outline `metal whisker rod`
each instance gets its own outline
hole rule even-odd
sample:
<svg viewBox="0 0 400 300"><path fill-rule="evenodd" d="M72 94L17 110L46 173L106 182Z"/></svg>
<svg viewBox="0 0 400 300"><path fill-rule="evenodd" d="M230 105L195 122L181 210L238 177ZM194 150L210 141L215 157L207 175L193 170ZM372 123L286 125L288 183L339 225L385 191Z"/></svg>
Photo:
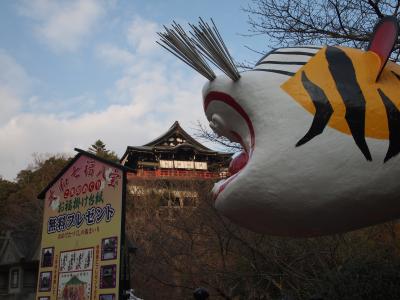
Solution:
<svg viewBox="0 0 400 300"><path fill-rule="evenodd" d="M213 20L211 18L212 26L208 25L204 20L200 18L199 25L195 25L189 24L193 31L190 33L192 37L187 34L181 26L174 21L171 29L164 26L165 32L163 33L157 32L161 39L157 43L177 57L192 68L211 81L215 79L216 77L213 71L207 63L206 59L218 68L234 81L239 79L240 75L232 58Z"/></svg>
<svg viewBox="0 0 400 300"><path fill-rule="evenodd" d="M190 24L193 31L192 35L194 39L194 42L203 54L217 67L233 80L239 80L240 76L235 64L225 44L212 19L211 18L212 28L205 22L200 18L198 27L194 25Z"/></svg>
<svg viewBox="0 0 400 300"><path fill-rule="evenodd" d="M182 27L178 24L173 21L172 30L164 26L165 32L157 32L160 37L160 42L156 42L177 57L192 68L211 81L216 78L215 74L201 54L197 49L193 41L186 33Z"/></svg>

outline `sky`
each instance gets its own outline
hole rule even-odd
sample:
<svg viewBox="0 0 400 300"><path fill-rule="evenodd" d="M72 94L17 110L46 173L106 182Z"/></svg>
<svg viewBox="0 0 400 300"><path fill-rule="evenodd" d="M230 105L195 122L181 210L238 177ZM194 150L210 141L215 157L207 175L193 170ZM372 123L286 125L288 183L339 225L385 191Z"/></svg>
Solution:
<svg viewBox="0 0 400 300"><path fill-rule="evenodd" d="M88 149L97 139L101 139L107 146L121 156L128 145L135 146L144 144L161 135L177 120L192 135L198 121L207 124L202 108L201 89L206 80L156 44L157 32L174 20L181 24L196 23L199 17L206 19L213 18L233 57L238 61L257 61L260 55L247 49L245 45L260 51L266 51L265 37L245 37L248 32L247 15L242 9L251 1L211 0L194 1L174 0L72 0L68 1L36 0L6 1L0 1L0 177L13 181L19 171L28 167L33 161L33 155L60 154L75 155L74 148Z"/></svg>

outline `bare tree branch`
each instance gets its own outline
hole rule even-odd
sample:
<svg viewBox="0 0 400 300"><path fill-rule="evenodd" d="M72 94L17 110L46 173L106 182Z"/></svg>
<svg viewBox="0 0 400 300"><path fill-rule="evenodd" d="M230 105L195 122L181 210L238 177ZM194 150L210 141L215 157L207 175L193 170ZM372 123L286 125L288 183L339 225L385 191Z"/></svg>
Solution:
<svg viewBox="0 0 400 300"><path fill-rule="evenodd" d="M350 46L362 49L368 45L374 26L380 18L386 15L391 15L399 18L399 1L350 0L330 0L326 2L314 0L253 0L251 4L243 10L249 14L248 22L250 26L249 33L258 36L262 35L266 36L271 43L271 47L290 46L312 44L321 44ZM392 54L392 60L398 61L397 54ZM397 50L400 44L400 39L396 44L394 49Z"/></svg>
<svg viewBox="0 0 400 300"><path fill-rule="evenodd" d="M202 140L211 142L216 143L216 144L221 146L227 151L237 152L242 150L243 149L240 144L232 142L226 138L217 135L198 121L195 130L194 136Z"/></svg>

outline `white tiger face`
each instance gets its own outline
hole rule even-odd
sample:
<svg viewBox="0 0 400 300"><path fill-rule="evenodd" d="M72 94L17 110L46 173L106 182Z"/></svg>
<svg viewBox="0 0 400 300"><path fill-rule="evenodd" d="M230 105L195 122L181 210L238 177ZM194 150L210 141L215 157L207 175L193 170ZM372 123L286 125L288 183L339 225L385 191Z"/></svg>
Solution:
<svg viewBox="0 0 400 300"><path fill-rule="evenodd" d="M213 190L216 208L224 215L240 225L255 231L269 234L301 237L323 235L346 231L389 220L400 216L400 206L397 198L400 193L399 176L400 128L400 98L398 86L400 78L400 68L389 62L383 70L380 81L375 82L380 58L373 53L335 47L298 47L277 49L262 58L253 70L233 75L234 71L220 67L228 76L216 76L204 66L201 73L209 79L203 89L203 106L211 128L218 134L242 145L244 150L231 163L231 177L216 184ZM216 66L221 59L215 57Z"/></svg>
<svg viewBox="0 0 400 300"><path fill-rule="evenodd" d="M255 70L242 73L239 80L233 81L225 76L221 76L205 84L203 91L203 100L205 113L212 129L217 133L243 145L244 152L231 162L232 176L226 180L218 182L213 189L216 208L223 214L235 222L254 231L278 235L301 236L311 236L327 234L349 230L391 219L400 214L400 206L396 204L400 188L397 182L400 170L395 166L400 158L396 156L386 164L382 164L388 148L388 140L367 139L370 150L374 157L373 161L366 160L351 137L327 126L322 133L300 147L295 147L313 123L313 116L304 110L281 86L320 50L309 48L278 49L279 54L271 54L262 59ZM278 58L286 64L277 64Z"/></svg>

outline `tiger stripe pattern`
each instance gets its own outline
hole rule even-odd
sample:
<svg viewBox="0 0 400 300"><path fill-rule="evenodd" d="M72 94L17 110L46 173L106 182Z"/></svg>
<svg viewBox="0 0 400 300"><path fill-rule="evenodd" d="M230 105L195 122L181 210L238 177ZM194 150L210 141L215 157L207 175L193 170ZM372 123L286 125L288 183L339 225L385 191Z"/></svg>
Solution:
<svg viewBox="0 0 400 300"><path fill-rule="evenodd" d="M256 63L255 68L251 71L260 71L267 72L276 73L289 76L292 76L314 56L322 47L314 46L304 46L302 47L293 47L281 48L275 49L269 52L265 55Z"/></svg>
<svg viewBox="0 0 400 300"><path fill-rule="evenodd" d="M311 126L302 138L296 143L296 147L303 145L322 133L327 126L352 136L357 147L368 161L372 161L372 155L367 144L366 137L384 140L390 140L384 162L388 161L400 152L400 66L392 62L388 61L377 82L375 81L380 63L379 57L374 53L351 48L327 46L325 47L308 46L304 47L279 48L267 53L256 65L253 71L269 72L284 75L289 78L280 86L286 92L307 111L314 115Z"/></svg>

